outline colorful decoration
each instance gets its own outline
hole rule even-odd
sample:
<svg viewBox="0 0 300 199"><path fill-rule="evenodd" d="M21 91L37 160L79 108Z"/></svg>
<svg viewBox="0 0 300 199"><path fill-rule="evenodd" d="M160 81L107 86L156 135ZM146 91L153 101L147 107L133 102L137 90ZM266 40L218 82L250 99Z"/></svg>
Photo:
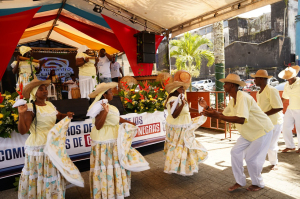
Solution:
<svg viewBox="0 0 300 199"><path fill-rule="evenodd" d="M164 104L166 99L168 95L165 89L165 86L169 83L170 79L169 77L168 79L163 81L163 83L159 82L155 82L151 83L146 81L130 86L125 82L121 82L123 88L124 89L118 93L121 97L124 106L127 111L128 112L135 113L139 113L148 112L152 113L156 111L164 111Z"/></svg>

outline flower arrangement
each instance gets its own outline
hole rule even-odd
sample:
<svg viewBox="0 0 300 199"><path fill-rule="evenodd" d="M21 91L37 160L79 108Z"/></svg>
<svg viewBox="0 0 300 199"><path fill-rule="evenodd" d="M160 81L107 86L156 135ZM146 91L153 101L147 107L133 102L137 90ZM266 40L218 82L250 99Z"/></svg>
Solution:
<svg viewBox="0 0 300 199"><path fill-rule="evenodd" d="M119 96L121 96L122 102L127 112L138 113L148 112L152 113L156 111L163 111L164 109L164 104L166 99L168 95L165 89L165 87L169 82L169 77L168 79L163 81L162 84L159 82L155 82L151 83L146 81L144 82L139 82L138 84L134 84L130 86L125 82L121 82L123 88L124 89L119 92ZM137 87L139 86L139 91L138 91Z"/></svg>
<svg viewBox="0 0 300 199"><path fill-rule="evenodd" d="M12 94L6 91L4 94L0 94L0 137L6 138L10 138L11 136L11 132L14 131L18 132L18 112L17 108L14 108L12 107L15 102L15 100L14 100L18 95L18 93L12 93Z"/></svg>

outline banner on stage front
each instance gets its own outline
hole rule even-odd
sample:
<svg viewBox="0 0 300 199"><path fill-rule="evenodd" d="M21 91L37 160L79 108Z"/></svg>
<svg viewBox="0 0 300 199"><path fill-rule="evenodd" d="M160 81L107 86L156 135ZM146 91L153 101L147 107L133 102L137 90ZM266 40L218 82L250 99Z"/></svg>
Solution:
<svg viewBox="0 0 300 199"><path fill-rule="evenodd" d="M134 114L121 115L121 117L125 119L135 123L139 128L136 136L133 140L133 142L144 141L158 137L165 136L165 128L166 114L163 112L156 112L154 113L146 113L140 114L132 113ZM66 134L66 147L68 155L72 158L72 156L77 155L89 153L91 149L91 142L90 133L93 126L91 119L86 119L85 121L71 122L69 126L68 130ZM11 138L0 138L0 171L1 169L24 164L25 150L24 146L29 134L22 135L14 132L11 134Z"/></svg>

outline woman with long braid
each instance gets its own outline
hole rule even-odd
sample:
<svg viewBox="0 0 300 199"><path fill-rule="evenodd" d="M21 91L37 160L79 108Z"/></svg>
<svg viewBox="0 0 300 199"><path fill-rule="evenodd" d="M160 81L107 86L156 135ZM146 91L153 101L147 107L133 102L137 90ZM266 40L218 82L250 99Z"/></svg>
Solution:
<svg viewBox="0 0 300 199"><path fill-rule="evenodd" d="M52 129L55 125L56 119L61 120L67 116L71 119L74 114L73 112L68 112L67 114L63 114L57 111L54 105L50 102L46 101L48 94L47 87L50 83L50 80L42 81L35 79L23 89L23 95L26 99L30 98L30 103L18 106L19 118L18 125L18 129L21 134L25 134L30 131L30 134L25 143L25 163L21 175L19 183L19 189L18 198L65 198L66 182L64 177L57 168L58 164L54 165L49 156L45 154L44 148L47 142L47 138ZM58 140L55 144L64 149L64 142L60 143ZM81 177L79 172L76 167L73 173L76 172ZM70 162L70 159L65 159L64 162Z"/></svg>

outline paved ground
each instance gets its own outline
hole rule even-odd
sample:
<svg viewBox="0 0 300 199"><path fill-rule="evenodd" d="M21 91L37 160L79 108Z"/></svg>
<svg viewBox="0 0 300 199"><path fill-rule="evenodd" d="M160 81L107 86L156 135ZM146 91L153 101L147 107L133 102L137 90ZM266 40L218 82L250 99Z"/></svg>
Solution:
<svg viewBox="0 0 300 199"><path fill-rule="evenodd" d="M281 199L290 198L300 198L300 155L294 152L285 154L279 153L279 165L280 167L278 171L270 171L268 162L264 164L263 176L266 186L263 190L256 192L249 192L244 187L232 193L227 192L227 188L235 183L230 165L230 150L238 137L237 133L232 135L232 141L226 140L220 141L225 136L222 133L200 129L202 130L197 132L199 138L209 151L209 157L205 163L201 164L199 173L189 177L185 177L174 174L170 175L163 172L164 160L162 149L162 144L156 145L159 151L145 155L146 158L150 164L151 169L147 171L138 173L133 173L132 178L132 183L131 196L127 199L168 198L186 198L190 199L197 198L211 198L215 199L238 198L248 199L253 198L262 198L260 199L275 198ZM81 172L86 184L85 188L72 187L67 189L66 198L73 199L86 199L90 197L88 181L89 171ZM17 192L13 189L0 192L0 198L6 198L10 199L17 198ZM284 149L284 143L281 135L279 143L280 149ZM245 166L245 172L247 176L247 186L252 185Z"/></svg>

